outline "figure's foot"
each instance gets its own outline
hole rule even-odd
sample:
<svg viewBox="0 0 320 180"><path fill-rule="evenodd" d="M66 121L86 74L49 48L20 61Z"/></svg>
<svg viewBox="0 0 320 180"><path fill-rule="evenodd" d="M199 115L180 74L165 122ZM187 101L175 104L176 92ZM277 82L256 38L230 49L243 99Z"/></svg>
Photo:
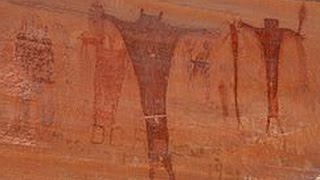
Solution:
<svg viewBox="0 0 320 180"><path fill-rule="evenodd" d="M242 123L243 122L238 122L237 129L240 131L244 129L244 127Z"/></svg>
<svg viewBox="0 0 320 180"><path fill-rule="evenodd" d="M17 135L19 132L21 128L21 126L19 125L10 125L3 135L4 136L10 136Z"/></svg>
<svg viewBox="0 0 320 180"><path fill-rule="evenodd" d="M284 130L280 124L278 123L277 125L273 125L270 123L269 125L268 123L266 130L266 134L269 136L279 135L280 134L284 134Z"/></svg>
<svg viewBox="0 0 320 180"><path fill-rule="evenodd" d="M277 123L278 131L282 134L284 134L284 130L281 124L280 118L279 120L277 117Z"/></svg>
<svg viewBox="0 0 320 180"><path fill-rule="evenodd" d="M154 168L150 167L149 172L149 179L152 180L155 178L155 172Z"/></svg>
<svg viewBox="0 0 320 180"><path fill-rule="evenodd" d="M35 145L35 134L34 129L28 126L24 126L20 124L14 124L16 125L11 125L7 130L2 136L2 140L3 140L8 143L23 145Z"/></svg>
<svg viewBox="0 0 320 180"><path fill-rule="evenodd" d="M168 175L168 179L171 180L175 180L175 174L172 167L171 160L170 156L168 155L162 154L158 154L158 155L151 157L149 157L149 167L150 165L149 174L149 178L152 180L155 178L155 172L156 168L164 167Z"/></svg>
<svg viewBox="0 0 320 180"><path fill-rule="evenodd" d="M113 145L113 139L115 131L121 131L119 132L124 133L124 130L123 130L121 125L117 124L112 124L109 129L108 135L109 137L109 145Z"/></svg>
<svg viewBox="0 0 320 180"><path fill-rule="evenodd" d="M171 158L171 156L167 151L164 155L163 153L161 160L162 158L162 162L168 174L169 178L169 180L175 180L175 176L172 165Z"/></svg>
<svg viewBox="0 0 320 180"><path fill-rule="evenodd" d="M32 136L32 127L30 127L28 123L15 123L17 124L13 124L9 126L7 131L3 134L6 136L10 136L23 137L28 137Z"/></svg>
<svg viewBox="0 0 320 180"><path fill-rule="evenodd" d="M267 127L266 130L266 134L267 136L271 136L270 129L270 127Z"/></svg>
<svg viewBox="0 0 320 180"><path fill-rule="evenodd" d="M90 138L90 140L92 144L102 144L104 143L105 135L105 127L103 126L94 124L92 128L91 140Z"/></svg>
<svg viewBox="0 0 320 180"><path fill-rule="evenodd" d="M174 173L170 173L169 176L169 180L175 180L175 174Z"/></svg>

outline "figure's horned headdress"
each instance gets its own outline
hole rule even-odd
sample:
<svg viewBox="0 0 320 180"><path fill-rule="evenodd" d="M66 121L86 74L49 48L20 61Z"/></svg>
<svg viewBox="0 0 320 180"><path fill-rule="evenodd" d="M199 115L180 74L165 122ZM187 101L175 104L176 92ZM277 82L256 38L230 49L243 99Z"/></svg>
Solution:
<svg viewBox="0 0 320 180"><path fill-rule="evenodd" d="M139 19L143 21L161 21L163 16L163 11L160 12L158 16L150 15L149 15L145 13L143 8L141 8L140 11L140 15Z"/></svg>

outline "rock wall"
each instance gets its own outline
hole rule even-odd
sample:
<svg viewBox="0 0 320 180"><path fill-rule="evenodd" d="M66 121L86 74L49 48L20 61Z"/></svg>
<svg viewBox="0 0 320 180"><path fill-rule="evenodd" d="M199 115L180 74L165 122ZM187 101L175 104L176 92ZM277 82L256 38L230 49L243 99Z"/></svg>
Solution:
<svg viewBox="0 0 320 180"><path fill-rule="evenodd" d="M155 178L164 179L218 179L315 179L320 172L319 145L320 126L318 121L320 81L316 78L320 75L319 53L320 27L317 22L320 15L320 4L316 1L305 1L305 16L301 13L302 1L221 0L155 1L138 0L128 1L102 1L103 10L93 9L92 0L69 1L65 0L2 0L0 6L0 162L5 166L0 169L0 178L7 179L145 179L152 178L151 168L156 170ZM277 117L271 117L270 131L266 132L268 116L268 95L266 65L266 53L274 51L272 43L277 43L274 35L266 36L260 41L254 31L244 27L245 23L263 30L265 18L277 19L283 31L279 54L277 99L279 108ZM166 126L161 128L169 133L157 132L169 137L168 142L163 145L160 136L152 134L147 122L150 118L155 121L154 128L156 133L157 123L162 126L162 119L166 119ZM164 114L148 114L145 110L159 107L157 98L147 96L161 96L161 92L165 92ZM150 151L169 153L174 174L165 162L165 155L160 155L153 166ZM168 66L164 61L172 44L174 48ZM230 31L230 26L235 23L237 38ZM168 71L168 77L160 77L156 72ZM143 101L152 100L146 108ZM171 40L174 36L178 39L174 45ZM166 37L160 36L164 31L169 33ZM155 88L148 95L148 87ZM272 42L269 46L259 41ZM240 125L237 118L237 107L239 112ZM237 55L237 63L235 64L235 46ZM300 16L301 30L298 34ZM168 84L163 86L161 78ZM238 108L235 103L236 98L238 102Z"/></svg>

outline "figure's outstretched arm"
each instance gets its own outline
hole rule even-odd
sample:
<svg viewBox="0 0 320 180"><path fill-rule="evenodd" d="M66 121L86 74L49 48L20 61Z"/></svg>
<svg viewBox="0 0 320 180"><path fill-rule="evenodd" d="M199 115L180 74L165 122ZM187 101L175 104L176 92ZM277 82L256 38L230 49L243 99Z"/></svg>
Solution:
<svg viewBox="0 0 320 180"><path fill-rule="evenodd" d="M284 36L294 37L299 39L302 40L304 39L304 36L298 32L295 31L287 28L281 28L281 32L282 32Z"/></svg>
<svg viewBox="0 0 320 180"><path fill-rule="evenodd" d="M262 28L258 28L243 22L240 20L238 23L238 27L241 28L243 28L251 31L257 34L258 35L262 35L260 34L264 31L263 30Z"/></svg>
<svg viewBox="0 0 320 180"><path fill-rule="evenodd" d="M181 27L171 26L178 35L181 36L196 34L199 35L207 35L211 36L210 35L214 36L218 34L218 32L217 31L213 29L201 28L183 28Z"/></svg>
<svg viewBox="0 0 320 180"><path fill-rule="evenodd" d="M128 26L129 26L130 23L119 19L114 16L105 13L103 17L104 19L109 21L115 25L117 27L119 31L121 31Z"/></svg>

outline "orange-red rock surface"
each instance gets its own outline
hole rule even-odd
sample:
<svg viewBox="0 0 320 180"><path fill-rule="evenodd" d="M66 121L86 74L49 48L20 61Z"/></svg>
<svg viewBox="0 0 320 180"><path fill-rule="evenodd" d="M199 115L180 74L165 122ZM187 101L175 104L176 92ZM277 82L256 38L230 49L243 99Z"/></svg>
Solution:
<svg viewBox="0 0 320 180"><path fill-rule="evenodd" d="M143 33L137 34L131 32L140 31L139 27L154 27L153 20L134 29L126 28L128 24L120 25L107 18L100 22L97 11L90 12L93 0L1 0L0 6L0 179L149 179L149 160L148 133L145 120L151 117L158 121L153 115L166 115L169 138L169 150L176 180L199 179L315 179L320 173L320 130L319 115L320 67L319 54L320 26L318 22L320 17L320 1L305 1L306 15L301 27L302 47L295 36L285 36L282 41L279 58L278 86L279 118L283 132L279 131L276 119L271 121L270 132L266 133L268 111L266 67L262 46L254 33L239 26L239 22L244 22L256 27L263 27L264 18L277 18L280 27L297 31L299 23L299 10L303 2L296 0L168 0L164 1L130 0L102 0L105 13L130 24L141 17L140 7L149 16L158 17L162 10L161 21L185 31L179 31L170 62L170 70L157 55L168 55L169 42L177 31L173 31L163 39L158 36L145 37ZM237 23L238 46L237 81L238 106L240 113L241 127L237 121L235 103L235 67L229 23ZM135 52L149 57L141 56L142 63L135 61L128 45L134 45L143 39L151 44L142 44ZM159 109L163 108L155 96L162 96L163 81L167 82L164 113ZM156 179L168 179L168 174L163 167L156 167ZM162 50L155 50L155 44L165 41ZM209 32L192 32L188 30L204 28ZM168 69L170 74L165 77L158 77ZM147 87L144 93L142 86ZM162 31L152 30L160 34ZM125 27L123 31L118 27Z"/></svg>

